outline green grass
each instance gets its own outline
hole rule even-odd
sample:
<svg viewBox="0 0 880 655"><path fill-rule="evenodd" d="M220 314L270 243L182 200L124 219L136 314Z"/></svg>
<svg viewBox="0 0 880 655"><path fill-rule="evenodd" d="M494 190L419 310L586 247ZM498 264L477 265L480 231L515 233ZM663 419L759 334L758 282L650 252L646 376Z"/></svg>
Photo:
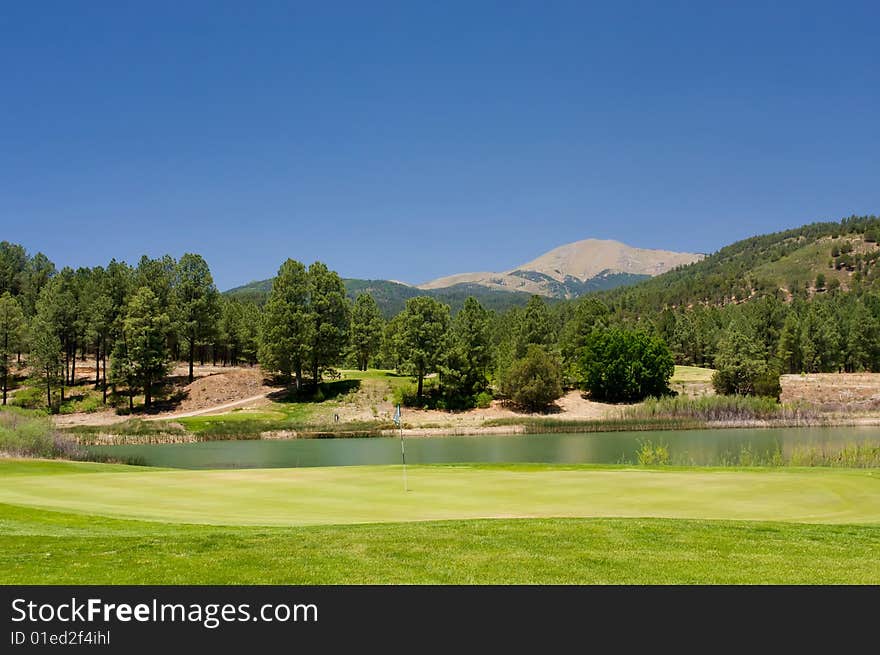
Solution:
<svg viewBox="0 0 880 655"><path fill-rule="evenodd" d="M474 583L880 583L880 475L871 471L791 469L706 470L532 465L411 467L409 493L403 493L398 467L359 467L233 471L174 471L88 463L30 460L0 460L0 584L213 584Z"/></svg>
<svg viewBox="0 0 880 655"><path fill-rule="evenodd" d="M402 583L482 584L615 584L766 583L795 584L880 582L880 527L651 519L567 519L487 520L293 528L225 528L118 520L0 505L0 584L379 584Z"/></svg>
<svg viewBox="0 0 880 655"><path fill-rule="evenodd" d="M693 366L683 366L675 365L673 376L670 381L671 384L700 382L711 383L712 377L714 370L712 369Z"/></svg>
<svg viewBox="0 0 880 655"><path fill-rule="evenodd" d="M377 381L387 383L392 390L399 387L405 387L412 383L413 377L406 375L401 375L392 370L372 369L366 371L350 370L341 370L342 380L366 380Z"/></svg>
<svg viewBox="0 0 880 655"><path fill-rule="evenodd" d="M19 471L24 464L0 460L0 503L128 519L223 525L276 525L290 526L494 518L635 517L796 521L814 523L880 523L880 470L786 468L781 469L681 468L652 469L598 466L518 465L473 465L413 466L409 468L410 493L402 492L400 467L382 466L198 471L148 469L143 467L96 469L71 474L69 468L42 469L34 475L3 475L8 465Z"/></svg>

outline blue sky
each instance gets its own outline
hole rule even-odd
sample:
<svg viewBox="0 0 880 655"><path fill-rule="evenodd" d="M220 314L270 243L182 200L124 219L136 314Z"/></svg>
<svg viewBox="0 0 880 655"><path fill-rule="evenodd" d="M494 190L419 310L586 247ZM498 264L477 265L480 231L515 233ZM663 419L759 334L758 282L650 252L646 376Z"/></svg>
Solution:
<svg viewBox="0 0 880 655"><path fill-rule="evenodd" d="M200 252L207 258L221 289L272 275L285 257L324 261L347 277L389 278L415 282L461 271L510 268L560 244L588 237L617 239L636 246L710 252L736 239L818 220L880 212L880 53L876 41L880 2L469 2L108 2L4 3L0 11L0 237L42 251L60 265L92 265L149 254Z"/></svg>

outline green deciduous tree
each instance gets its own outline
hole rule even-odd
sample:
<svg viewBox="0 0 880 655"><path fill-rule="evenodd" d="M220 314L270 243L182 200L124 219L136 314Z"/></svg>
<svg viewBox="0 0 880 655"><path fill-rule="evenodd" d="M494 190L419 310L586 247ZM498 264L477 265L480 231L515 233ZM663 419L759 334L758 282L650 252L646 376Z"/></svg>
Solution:
<svg viewBox="0 0 880 655"><path fill-rule="evenodd" d="M659 396L668 392L668 384L674 371L673 357L664 341L659 337L640 330L635 331L614 327L591 335L581 353L579 371L579 386L590 393L593 398L614 402L641 400L650 396Z"/></svg>
<svg viewBox="0 0 880 655"><path fill-rule="evenodd" d="M351 316L351 344L357 359L359 370L367 370L370 359L377 354L382 344L383 335L385 326L378 306L373 296L367 293L361 293L356 297Z"/></svg>
<svg viewBox="0 0 880 655"><path fill-rule="evenodd" d="M525 356L514 361L504 372L500 380L500 391L516 404L531 410L542 410L562 395L562 366L558 356L539 345L532 344L527 347Z"/></svg>

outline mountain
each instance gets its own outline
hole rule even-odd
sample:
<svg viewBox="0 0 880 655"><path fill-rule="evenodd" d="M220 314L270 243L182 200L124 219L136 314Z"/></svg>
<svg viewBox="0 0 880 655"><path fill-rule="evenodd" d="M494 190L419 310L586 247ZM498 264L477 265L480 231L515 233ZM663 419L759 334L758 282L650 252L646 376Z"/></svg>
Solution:
<svg viewBox="0 0 880 655"><path fill-rule="evenodd" d="M388 319L403 309L407 299L422 295L430 295L449 305L454 313L459 310L468 296L475 296L485 308L490 310L503 311L515 306L524 306L531 295L525 292L492 289L477 285L459 284L435 290L424 290L398 282L383 280L343 279L348 297L354 300L359 293L370 293L375 299L383 315ZM253 282L224 292L228 296L261 304L265 302L272 285L272 279Z"/></svg>
<svg viewBox="0 0 880 655"><path fill-rule="evenodd" d="M558 247L531 261L504 272L483 272L458 274L441 278L419 285L421 290L436 290L464 284L499 290L523 292L557 298L571 298L593 291L604 290L635 283L697 261L704 257L700 254L635 248L614 240L585 239Z"/></svg>

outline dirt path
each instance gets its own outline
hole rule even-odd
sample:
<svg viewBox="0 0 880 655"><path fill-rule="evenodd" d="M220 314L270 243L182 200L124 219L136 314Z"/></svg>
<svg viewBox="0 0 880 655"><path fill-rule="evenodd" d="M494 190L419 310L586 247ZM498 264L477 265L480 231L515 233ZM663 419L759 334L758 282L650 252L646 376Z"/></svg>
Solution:
<svg viewBox="0 0 880 655"><path fill-rule="evenodd" d="M205 415L224 411L230 409L247 405L266 398L270 391L258 395L212 407L186 412L167 414L149 417L146 417L142 420L148 421L167 420Z"/></svg>

